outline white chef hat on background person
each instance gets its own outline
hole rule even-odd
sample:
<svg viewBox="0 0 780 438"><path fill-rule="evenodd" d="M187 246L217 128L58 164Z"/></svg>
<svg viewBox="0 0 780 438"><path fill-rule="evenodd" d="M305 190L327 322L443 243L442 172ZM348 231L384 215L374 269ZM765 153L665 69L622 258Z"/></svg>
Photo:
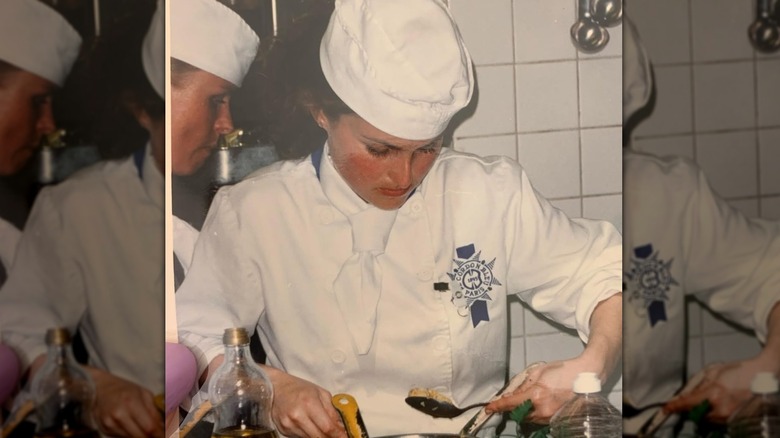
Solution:
<svg viewBox="0 0 780 438"><path fill-rule="evenodd" d="M74 28L68 23L64 17L50 7L39 1L21 0L0 0L0 60L41 77L59 86L63 85L79 53L82 39Z"/></svg>
<svg viewBox="0 0 780 438"><path fill-rule="evenodd" d="M142 49L142 61L145 74L150 83L156 92L160 97L164 98L165 94L165 31L164 27L165 23L165 5L163 0L157 0L157 8L151 20L149 28L144 38Z"/></svg>
<svg viewBox="0 0 780 438"><path fill-rule="evenodd" d="M412 140L423 140L436 137L444 131L454 114L467 105L473 93L474 81L470 56L447 6L438 0L335 0L335 8L320 46L320 61L324 76L337 96L358 115L377 128L396 137Z"/></svg>
<svg viewBox="0 0 780 438"><path fill-rule="evenodd" d="M628 17L624 16L623 47L623 122L625 123L630 117L647 104L652 93L653 79L649 58L634 24Z"/></svg>
<svg viewBox="0 0 780 438"><path fill-rule="evenodd" d="M170 56L223 79L239 87L258 51L259 38L246 22L234 11L215 0L170 0Z"/></svg>

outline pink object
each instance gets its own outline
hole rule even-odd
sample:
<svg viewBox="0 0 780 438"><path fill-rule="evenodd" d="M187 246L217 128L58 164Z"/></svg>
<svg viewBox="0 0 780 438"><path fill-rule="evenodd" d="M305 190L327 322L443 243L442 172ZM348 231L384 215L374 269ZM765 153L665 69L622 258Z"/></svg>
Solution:
<svg viewBox="0 0 780 438"><path fill-rule="evenodd" d="M0 404L9 396L16 386L20 373L20 369L19 360L15 353L8 346L0 344Z"/></svg>
<svg viewBox="0 0 780 438"><path fill-rule="evenodd" d="M166 343L165 358L165 382L166 414L170 413L174 409L179 406L195 384L197 376L197 366L195 358L192 352L186 346L176 343Z"/></svg>

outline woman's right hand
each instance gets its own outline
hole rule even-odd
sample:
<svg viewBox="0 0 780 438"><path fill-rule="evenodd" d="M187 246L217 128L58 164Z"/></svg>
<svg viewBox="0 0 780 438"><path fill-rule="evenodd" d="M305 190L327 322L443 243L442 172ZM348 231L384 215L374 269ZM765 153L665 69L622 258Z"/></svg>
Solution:
<svg viewBox="0 0 780 438"><path fill-rule="evenodd" d="M279 432L285 436L319 438L346 438L347 434L340 416L331 403L332 394L319 386L276 369L264 367L273 385L274 397L272 413L273 420Z"/></svg>

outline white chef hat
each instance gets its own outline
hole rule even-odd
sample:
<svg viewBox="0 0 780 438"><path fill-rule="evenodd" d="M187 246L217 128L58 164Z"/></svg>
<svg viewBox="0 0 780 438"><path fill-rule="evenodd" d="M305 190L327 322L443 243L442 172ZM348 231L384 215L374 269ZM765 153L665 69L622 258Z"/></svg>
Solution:
<svg viewBox="0 0 780 438"><path fill-rule="evenodd" d="M149 29L146 34L143 42L142 51L142 60L144 71L150 83L159 96L164 98L165 92L165 69L164 65L165 47L165 32L164 28L165 14L165 6L162 0L157 0L157 8L151 21Z"/></svg>
<svg viewBox="0 0 780 438"><path fill-rule="evenodd" d="M215 0L171 0L170 5L170 44L171 56L228 81L237 86L241 86L243 79L256 55L260 39L244 20L231 9Z"/></svg>
<svg viewBox="0 0 780 438"><path fill-rule="evenodd" d="M419 140L434 138L443 132L453 115L467 105L472 95L474 84L471 59L449 10L440 0L335 0L335 8L320 46L320 60L324 76L336 94L362 118L384 132L404 139Z"/></svg>
<svg viewBox="0 0 780 438"><path fill-rule="evenodd" d="M74 28L55 10L39 1L21 0L0 0L0 60L46 79L57 85L62 86L78 55L82 39Z"/></svg>
<svg viewBox="0 0 780 438"><path fill-rule="evenodd" d="M645 106L649 100L652 92L653 82L652 73L648 56L633 22L624 15L623 38L623 119L624 123L637 111Z"/></svg>

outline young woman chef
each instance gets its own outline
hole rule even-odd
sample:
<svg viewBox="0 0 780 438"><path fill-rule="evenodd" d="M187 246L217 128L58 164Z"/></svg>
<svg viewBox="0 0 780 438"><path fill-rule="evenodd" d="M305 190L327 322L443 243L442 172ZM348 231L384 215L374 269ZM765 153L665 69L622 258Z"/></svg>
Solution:
<svg viewBox="0 0 780 438"><path fill-rule="evenodd" d="M535 192L519 164L502 157L484 159L442 148L442 134L453 116L471 100L474 82L470 57L447 7L440 0L338 0L321 42L318 65L310 71L315 85L301 92L315 121L328 133L327 144L303 160L277 163L218 193L197 243L192 266L176 297L181 340L193 350L203 370L220 362L222 332L227 326L258 327L269 359L266 369L274 386L273 418L281 434L292 436L344 436L344 429L330 401L330 393L349 392L356 396L369 432L378 436L414 432L455 432L463 426L468 415L453 420L433 419L408 407L403 400L412 387L437 388L461 406L489 399L504 384L507 362L507 294L517 294L537 310L577 330L588 344L581 357L546 365L517 395L534 400L540 417L548 417L568 397L577 371L595 371L605 380L619 357L621 337L621 246L619 233L608 223L569 219Z"/></svg>
<svg viewBox="0 0 780 438"><path fill-rule="evenodd" d="M161 12L151 24L157 31L147 33L154 6L151 2L139 2L118 22L103 34L91 64L96 70L95 87L106 87L104 111L117 110L116 117L129 117L135 120L133 131L121 132L122 136L140 133L142 140L129 155L122 159L104 161L83 169L58 185L45 188L38 195L18 246L17 256L6 283L0 290L0 323L4 340L19 354L23 365L34 373L45 359L44 333L48 327L63 326L80 332L89 355L89 370L97 388L93 415L103 434L114 436L163 436L163 423L152 398L163 391L163 294L164 226L162 169L164 165L164 54L152 40L163 37L164 17Z"/></svg>

